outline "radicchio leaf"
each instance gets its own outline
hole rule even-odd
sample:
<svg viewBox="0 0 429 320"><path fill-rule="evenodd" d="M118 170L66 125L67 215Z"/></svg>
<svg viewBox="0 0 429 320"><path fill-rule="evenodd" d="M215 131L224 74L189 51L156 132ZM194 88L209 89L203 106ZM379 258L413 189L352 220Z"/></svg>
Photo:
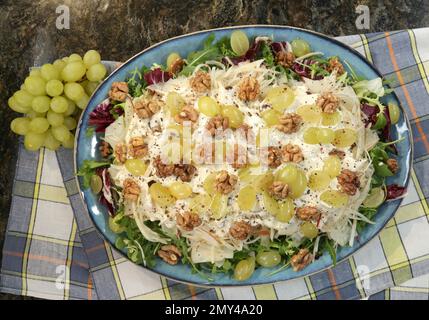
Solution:
<svg viewBox="0 0 429 320"><path fill-rule="evenodd" d="M387 107L385 107L383 111L385 117L387 122L386 123L386 124L382 131L381 136L382 137L384 141L388 142L391 141L390 136L391 119L390 118L389 108Z"/></svg>
<svg viewBox="0 0 429 320"><path fill-rule="evenodd" d="M285 41L280 41L282 42L272 42L270 45L271 48L274 53L275 53L286 50L287 44Z"/></svg>
<svg viewBox="0 0 429 320"><path fill-rule="evenodd" d="M112 199L111 188L111 183L110 176L108 172L107 168L99 168L96 170L96 174L100 176L103 182L103 186L99 201L108 208L109 215L113 216L116 212L115 207L113 201L107 199Z"/></svg>
<svg viewBox="0 0 429 320"><path fill-rule="evenodd" d="M155 69L150 71L144 74L144 78L147 84L150 85L154 84L168 81L172 77L171 73L161 70L161 68L157 68Z"/></svg>
<svg viewBox="0 0 429 320"><path fill-rule="evenodd" d="M386 200L389 200L396 199L404 195L406 191L406 188L402 186L400 186L396 184L392 184L385 187L387 192L386 196Z"/></svg>
<svg viewBox="0 0 429 320"><path fill-rule="evenodd" d="M114 122L117 117L123 114L123 108L114 108L114 104L113 106L108 99L98 105L90 114L88 123L90 126L94 126L97 133L104 132L109 125Z"/></svg>
<svg viewBox="0 0 429 320"><path fill-rule="evenodd" d="M224 62L228 62L228 60L232 62L235 65L245 61L254 61L257 57L260 50L261 44L264 40L258 40L260 41L255 41L245 54L239 57L231 57L227 59L229 60L224 59Z"/></svg>
<svg viewBox="0 0 429 320"><path fill-rule="evenodd" d="M308 78L314 80L319 80L323 79L323 75L317 75L313 77L312 77L311 73L311 69L307 66L310 66L318 62L315 61L310 59L306 59L300 62L301 63L296 62L293 64L291 69L297 74L302 77Z"/></svg>
<svg viewBox="0 0 429 320"><path fill-rule="evenodd" d="M366 103L362 103L360 107L362 112L365 116L363 119L364 122L366 127L367 127L370 125L374 125L377 121L377 114L378 114L380 110L378 106L372 106Z"/></svg>

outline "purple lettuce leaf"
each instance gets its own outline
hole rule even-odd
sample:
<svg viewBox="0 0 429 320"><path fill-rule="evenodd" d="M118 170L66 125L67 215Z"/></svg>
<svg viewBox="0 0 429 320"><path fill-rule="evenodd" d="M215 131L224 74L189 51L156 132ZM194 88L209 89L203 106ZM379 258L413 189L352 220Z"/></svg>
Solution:
<svg viewBox="0 0 429 320"><path fill-rule="evenodd" d="M323 79L323 75L319 75L312 77L311 72L311 68L308 66L310 66L317 63L316 61L309 59L304 59L301 63L296 62L294 63L291 69L297 74L302 77L308 78L314 80L319 80Z"/></svg>
<svg viewBox="0 0 429 320"><path fill-rule="evenodd" d="M109 103L111 102L107 100L98 105L90 114L88 123L90 126L94 126L97 133L104 132L109 125L114 122L116 118L112 113L113 113L119 116L123 113L123 108L115 108L113 104Z"/></svg>
<svg viewBox="0 0 429 320"><path fill-rule="evenodd" d="M392 185L387 185L386 188L387 193L386 196L386 200L391 200L399 198L405 194L406 190L406 188L402 186L400 186L396 184L390 184Z"/></svg>
<svg viewBox="0 0 429 320"><path fill-rule="evenodd" d="M363 120L364 122L366 127L368 127L370 125L374 125L377 121L377 116L380 110L378 106L372 106L366 103L362 103L360 107L362 112L365 116Z"/></svg>
<svg viewBox="0 0 429 320"><path fill-rule="evenodd" d="M389 110L389 108L385 106L383 112L386 119L386 124L381 133L381 136L383 140L387 142L391 141L390 134L391 124L391 120ZM394 145L393 146L395 149Z"/></svg>
<svg viewBox="0 0 429 320"><path fill-rule="evenodd" d="M228 62L229 59L234 65L236 65L245 61L254 61L258 55L261 45L262 41L260 39L259 41L255 41L245 54L239 57L229 57L228 60L227 61L224 57L223 62Z"/></svg>
<svg viewBox="0 0 429 320"><path fill-rule="evenodd" d="M272 48L273 53L276 53L283 50L286 50L286 45L287 47L286 41L283 41L279 42L273 42L270 44L271 50Z"/></svg>
<svg viewBox="0 0 429 320"><path fill-rule="evenodd" d="M144 74L144 78L147 84L150 85L154 84L168 81L172 77L171 73L161 70L161 68L157 68L155 69L150 71Z"/></svg>

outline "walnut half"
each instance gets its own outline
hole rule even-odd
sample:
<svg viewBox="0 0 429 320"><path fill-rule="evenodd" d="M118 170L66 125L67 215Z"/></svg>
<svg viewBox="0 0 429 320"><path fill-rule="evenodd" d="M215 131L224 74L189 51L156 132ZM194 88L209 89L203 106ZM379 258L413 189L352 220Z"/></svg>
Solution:
<svg viewBox="0 0 429 320"><path fill-rule="evenodd" d="M121 163L125 163L125 162L127 159L127 148L125 144L119 143L115 146L114 153L114 155L116 160Z"/></svg>
<svg viewBox="0 0 429 320"><path fill-rule="evenodd" d="M211 88L211 79L209 74L205 72L199 71L190 79L190 82L191 88L195 91L200 93L209 91Z"/></svg>
<svg viewBox="0 0 429 320"><path fill-rule="evenodd" d="M308 249L300 249L298 253L293 256L292 257L290 261L291 261L291 265L294 271L296 272L301 270L305 268L311 261L313 257L312 256Z"/></svg>
<svg viewBox="0 0 429 320"><path fill-rule="evenodd" d="M296 210L296 216L300 219L306 221L314 220L318 220L320 216L320 213L316 207L308 206L304 206L306 207L301 207Z"/></svg>
<svg viewBox="0 0 429 320"><path fill-rule="evenodd" d="M130 141L128 148L129 151L129 155L134 158L141 158L147 155L148 153L148 147L147 143L144 142L144 138L142 137L132 137Z"/></svg>
<svg viewBox="0 0 429 320"><path fill-rule="evenodd" d="M286 68L289 68L293 66L295 58L294 54L292 52L288 52L283 50L280 50L280 51L276 53L276 62L280 65Z"/></svg>
<svg viewBox="0 0 429 320"><path fill-rule="evenodd" d="M343 192L347 194L352 196L356 194L357 190L360 186L360 181L357 175L357 173L347 169L343 169L340 174L337 178L338 183L340 184L341 190Z"/></svg>
<svg viewBox="0 0 429 320"><path fill-rule="evenodd" d="M140 194L141 190L137 182L130 178L128 178L124 180L123 188L124 198L128 200L134 201L138 201L137 200Z"/></svg>
<svg viewBox="0 0 429 320"><path fill-rule="evenodd" d="M151 117L160 110L163 104L163 103L159 96L155 93L150 93L152 94L148 94L144 97L138 100L133 102L133 108L135 113L142 119L146 119Z"/></svg>
<svg viewBox="0 0 429 320"><path fill-rule="evenodd" d="M194 123L198 120L199 114L197 110L190 106L184 106L182 109L174 118L177 123L182 124L187 121L190 121Z"/></svg>
<svg viewBox="0 0 429 320"><path fill-rule="evenodd" d="M302 123L302 117L299 115L295 113L288 113L286 114L281 116L279 120L280 124L275 127L278 130L284 133L288 134L293 133L299 131L300 127Z"/></svg>
<svg viewBox="0 0 429 320"><path fill-rule="evenodd" d="M238 98L244 101L251 101L256 100L260 92L260 87L259 83L255 77L245 77L240 83L238 87Z"/></svg>
<svg viewBox="0 0 429 320"><path fill-rule="evenodd" d="M316 105L320 108L322 112L329 113L331 114L336 112L336 111L339 106L339 99L331 93L325 93L317 98L316 103Z"/></svg>
<svg viewBox="0 0 429 320"><path fill-rule="evenodd" d="M269 193L274 197L278 199L283 199L287 197L289 193L289 188L288 184L284 183L280 181L274 181L270 187L268 189Z"/></svg>
<svg viewBox="0 0 429 320"><path fill-rule="evenodd" d="M285 162L291 162L298 163L304 160L304 157L301 148L297 145L293 145L295 144L287 143L289 144L284 145L281 150L282 154L282 160Z"/></svg>
<svg viewBox="0 0 429 320"><path fill-rule="evenodd" d="M182 214L178 213L176 216L176 222L179 227L186 231L191 231L196 227L200 225L201 225L201 220L198 214L197 213L189 212L185 212Z"/></svg>
<svg viewBox="0 0 429 320"><path fill-rule="evenodd" d="M126 82L113 82L111 88L109 92L109 96L110 100L122 102L126 100L129 91L128 86Z"/></svg>
<svg viewBox="0 0 429 320"><path fill-rule="evenodd" d="M217 174L215 181L215 189L219 192L223 194L227 194L231 192L232 192L238 180L237 176L230 174L227 171L223 170Z"/></svg>
<svg viewBox="0 0 429 320"><path fill-rule="evenodd" d="M244 221L237 221L232 224L229 230L230 235L235 239L240 240L245 240L252 233L252 229L251 225Z"/></svg>
<svg viewBox="0 0 429 320"><path fill-rule="evenodd" d="M176 246L172 245L164 245L160 247L160 248L157 252L158 256L162 259L167 263L171 265L175 265L178 263L179 259L182 255L178 248Z"/></svg>

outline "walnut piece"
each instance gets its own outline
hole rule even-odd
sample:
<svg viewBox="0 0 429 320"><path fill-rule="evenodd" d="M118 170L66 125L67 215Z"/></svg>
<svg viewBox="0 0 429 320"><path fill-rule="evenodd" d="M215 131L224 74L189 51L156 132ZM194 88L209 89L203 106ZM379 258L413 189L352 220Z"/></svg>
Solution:
<svg viewBox="0 0 429 320"><path fill-rule="evenodd" d="M337 180L340 185L341 189L341 191L349 195L355 195L357 190L360 186L360 181L357 175L357 173L347 169L343 169L340 174L337 178Z"/></svg>
<svg viewBox="0 0 429 320"><path fill-rule="evenodd" d="M177 74L183 69L184 61L183 59L179 58L178 58L171 64L170 68L170 72L173 74Z"/></svg>
<svg viewBox="0 0 429 320"><path fill-rule="evenodd" d="M300 219L306 221L314 220L316 221L319 219L320 215L320 213L316 207L310 206L303 206L305 207L301 207L296 210L296 216Z"/></svg>
<svg viewBox="0 0 429 320"><path fill-rule="evenodd" d="M280 147L268 147L268 166L271 168L277 168L281 163L282 156Z"/></svg>
<svg viewBox="0 0 429 320"><path fill-rule="evenodd" d="M275 58L277 63L282 66L286 68L288 68L292 67L294 62L295 58L294 54L292 52L288 52L283 50L280 50L280 51L276 53L276 57Z"/></svg>
<svg viewBox="0 0 429 320"><path fill-rule="evenodd" d="M301 270L305 268L311 261L313 257L312 256L308 249L300 249L298 253L293 256L292 257L290 261L291 261L291 265L294 271L296 272Z"/></svg>
<svg viewBox="0 0 429 320"><path fill-rule="evenodd" d="M174 118L177 123L182 124L187 121L190 121L194 123L198 120L199 114L197 110L190 106L184 106L182 109Z"/></svg>
<svg viewBox="0 0 429 320"><path fill-rule="evenodd" d="M238 180L237 176L230 174L227 171L223 170L217 174L215 181L216 181L215 185L215 189L219 192L223 194L227 194L233 191L234 188Z"/></svg>
<svg viewBox="0 0 429 320"><path fill-rule="evenodd" d="M341 160L344 159L344 158L346 154L345 152L337 149L334 149L329 152L330 157L331 156L338 156Z"/></svg>
<svg viewBox="0 0 429 320"><path fill-rule="evenodd" d="M158 256L167 263L171 265L175 265L178 263L179 259L182 255L178 248L174 245L164 245L160 247L160 248L157 252Z"/></svg>
<svg viewBox="0 0 429 320"><path fill-rule="evenodd" d="M183 214L177 213L176 218L176 222L179 227L186 231L191 231L196 227L197 227L202 224L201 223L201 219L197 213L189 212L184 212Z"/></svg>
<svg viewBox="0 0 429 320"><path fill-rule="evenodd" d="M316 101L316 105L320 108L322 112L329 113L331 114L336 112L336 111L339 106L339 99L331 93L326 93L324 94L319 96Z"/></svg>
<svg viewBox="0 0 429 320"><path fill-rule="evenodd" d="M113 82L113 83L109 92L109 98L114 101L118 101L122 102L126 100L129 91L128 86L126 82Z"/></svg>
<svg viewBox="0 0 429 320"><path fill-rule="evenodd" d="M112 152L112 149L109 144L105 141L101 141L99 148L100 153L103 158L107 158Z"/></svg>
<svg viewBox="0 0 429 320"><path fill-rule="evenodd" d="M144 138L142 137L132 137L130 141L128 149L129 155L134 158L141 158L147 155L148 153L148 147L147 143L144 142Z"/></svg>
<svg viewBox="0 0 429 320"><path fill-rule="evenodd" d="M137 201L141 191L139 185L132 179L130 178L128 178L124 180L123 189L124 198L133 201Z"/></svg>
<svg viewBox="0 0 429 320"><path fill-rule="evenodd" d="M278 199L284 199L288 196L289 192L289 188L288 184L284 183L280 181L274 181L270 187L268 189L269 193L274 197Z"/></svg>
<svg viewBox="0 0 429 320"><path fill-rule="evenodd" d="M250 235L251 235L253 229L251 225L244 221L237 221L232 224L229 230L230 235L235 239L240 240L245 240Z"/></svg>
<svg viewBox="0 0 429 320"><path fill-rule="evenodd" d="M209 131L212 136L215 136L216 132L219 130L220 133L229 128L229 119L220 115L217 115L209 120L209 122L207 123L205 128Z"/></svg>
<svg viewBox="0 0 429 320"><path fill-rule="evenodd" d="M138 100L133 103L134 108L134 112L140 117L138 118L146 119L151 117L160 110L163 104L163 103L158 94L154 93L150 93Z"/></svg>
<svg viewBox="0 0 429 320"><path fill-rule="evenodd" d="M199 71L190 79L190 84L193 90L200 93L209 91L211 88L211 79L209 74L205 72Z"/></svg>
<svg viewBox="0 0 429 320"><path fill-rule="evenodd" d="M391 158L386 161L388 167L391 172L395 174L399 169L399 165L396 159Z"/></svg>
<svg viewBox="0 0 429 320"><path fill-rule="evenodd" d="M288 134L296 132L299 130L302 123L302 117L299 115L295 113L289 113L282 115L279 119L280 124L276 125L276 129L284 133Z"/></svg>
<svg viewBox="0 0 429 320"><path fill-rule="evenodd" d="M158 156L154 159L153 164L156 170L156 173L159 177L164 178L170 176L174 174L175 165L173 164L167 164L163 163L161 158L162 157Z"/></svg>
<svg viewBox="0 0 429 320"><path fill-rule="evenodd" d="M125 163L125 162L127 159L127 149L125 144L119 143L115 146L114 153L116 160L120 162L121 163Z"/></svg>
<svg viewBox="0 0 429 320"><path fill-rule="evenodd" d="M283 162L291 162L298 163L304 160L304 157L301 149L298 145L294 145L294 144L289 143L281 147L282 158Z"/></svg>
<svg viewBox="0 0 429 320"><path fill-rule="evenodd" d="M240 83L238 87L238 96L241 100L246 101L251 101L256 100L260 92L260 86L256 78L254 77L245 77Z"/></svg>
<svg viewBox="0 0 429 320"><path fill-rule="evenodd" d="M331 57L328 62L327 71L331 73L334 71L336 71L337 75L341 75L344 74L345 70L344 67L337 57Z"/></svg>
<svg viewBox="0 0 429 320"><path fill-rule="evenodd" d="M195 166L190 164L175 164L174 167L174 175L178 177L184 182L190 182L196 171L197 170Z"/></svg>

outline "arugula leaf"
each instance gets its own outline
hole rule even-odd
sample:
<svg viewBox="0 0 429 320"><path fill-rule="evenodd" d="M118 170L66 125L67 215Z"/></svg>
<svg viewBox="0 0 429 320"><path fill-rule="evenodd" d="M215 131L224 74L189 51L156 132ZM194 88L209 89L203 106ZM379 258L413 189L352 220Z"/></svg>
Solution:
<svg viewBox="0 0 429 320"><path fill-rule="evenodd" d="M261 54L265 61L265 64L269 67L274 67L274 57L271 49L269 45L265 42L264 41L261 45Z"/></svg>
<svg viewBox="0 0 429 320"><path fill-rule="evenodd" d="M89 188L90 186L90 182L91 176L95 174L95 171L97 168L109 166L110 162L103 161L85 160L84 160L83 164L77 173L78 176L82 176L83 178L83 184L84 188Z"/></svg>

